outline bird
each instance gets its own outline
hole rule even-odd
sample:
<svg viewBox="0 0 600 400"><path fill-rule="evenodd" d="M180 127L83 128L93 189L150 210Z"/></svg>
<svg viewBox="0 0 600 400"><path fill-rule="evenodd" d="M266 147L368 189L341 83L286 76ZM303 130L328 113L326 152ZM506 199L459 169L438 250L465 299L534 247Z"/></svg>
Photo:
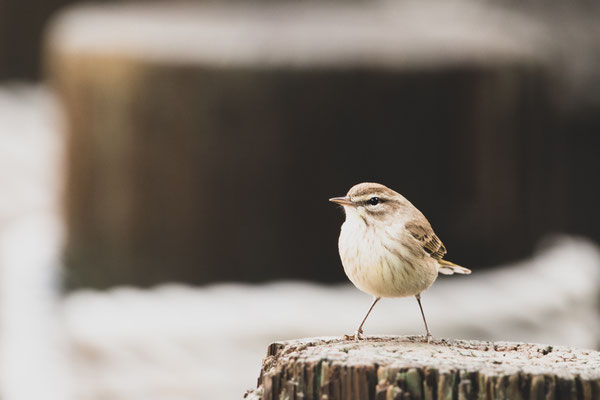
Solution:
<svg viewBox="0 0 600 400"><path fill-rule="evenodd" d="M432 336L427 323L421 302L421 294L433 284L439 273L448 275L457 274L470 274L471 270L443 259L446 249L442 242L434 232L427 218L401 194L379 183L365 182L353 186L344 197L333 197L328 201L341 205L345 213L345 220L341 227L338 243L339 254L345 273L354 286L363 292L373 296L373 301L362 321L352 337L356 340L363 339L363 327L370 313L381 298L416 297L425 326L427 343L431 342Z"/></svg>

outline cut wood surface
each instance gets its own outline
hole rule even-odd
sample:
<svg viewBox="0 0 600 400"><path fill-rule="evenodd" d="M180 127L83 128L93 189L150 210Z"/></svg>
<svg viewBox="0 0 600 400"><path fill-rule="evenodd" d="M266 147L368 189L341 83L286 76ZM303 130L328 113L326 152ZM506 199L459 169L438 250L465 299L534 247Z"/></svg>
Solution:
<svg viewBox="0 0 600 400"><path fill-rule="evenodd" d="M375 336L358 342L339 338L315 338L271 343L258 382L258 388L245 394L248 399L368 399L385 400L410 399L600 399L600 352L539 344L436 339L429 343L424 342L423 337L407 336Z"/></svg>

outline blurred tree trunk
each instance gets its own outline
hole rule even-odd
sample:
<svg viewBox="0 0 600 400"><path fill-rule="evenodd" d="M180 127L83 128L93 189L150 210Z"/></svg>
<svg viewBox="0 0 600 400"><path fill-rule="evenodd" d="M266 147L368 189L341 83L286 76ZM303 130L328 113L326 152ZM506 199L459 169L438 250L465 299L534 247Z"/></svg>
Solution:
<svg viewBox="0 0 600 400"><path fill-rule="evenodd" d="M49 38L48 57L52 80L65 107L69 142L68 183L65 206L68 226L67 257L72 285L153 284L172 280L200 283L224 280L260 281L268 279L295 278L329 281L344 279L335 247L343 216L326 199L346 192L351 185L363 181L379 181L401 192L426 214L454 260L468 266L492 265L528 255L540 236L561 226L565 202L562 153L557 147L563 122L555 92L568 86L554 63L562 54L546 38L554 29L529 14L467 2L446 6L432 2L397 5L251 5L236 7L164 6L84 7L65 14L55 22Z"/></svg>

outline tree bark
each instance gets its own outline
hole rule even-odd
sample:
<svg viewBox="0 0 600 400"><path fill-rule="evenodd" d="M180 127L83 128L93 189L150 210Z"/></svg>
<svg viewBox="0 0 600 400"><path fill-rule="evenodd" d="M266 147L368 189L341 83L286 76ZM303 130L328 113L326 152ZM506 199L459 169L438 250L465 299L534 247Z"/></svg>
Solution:
<svg viewBox="0 0 600 400"><path fill-rule="evenodd" d="M304 339L271 343L258 380L258 388L244 395L249 399L325 399L396 400L421 399L426 400L515 399L565 399L590 400L600 398L600 352L537 344L436 339L428 344L419 336L376 336L359 341L331 338Z"/></svg>

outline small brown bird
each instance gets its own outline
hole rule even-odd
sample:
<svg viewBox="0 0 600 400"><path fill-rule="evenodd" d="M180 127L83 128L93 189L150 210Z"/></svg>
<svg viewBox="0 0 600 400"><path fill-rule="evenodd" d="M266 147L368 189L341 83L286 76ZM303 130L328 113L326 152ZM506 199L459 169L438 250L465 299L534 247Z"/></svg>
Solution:
<svg viewBox="0 0 600 400"><path fill-rule="evenodd" d="M446 249L423 214L402 195L378 183L362 183L352 187L345 197L336 197L328 200L341 205L345 209L346 219L342 226L338 244L341 260L346 274L352 283L360 290L373 296L374 300L354 335L355 340L362 339L362 327L376 303L383 297L399 297L416 296L425 325L428 343L432 337L427 324L421 303L421 293L432 285L439 273L450 275L455 273L470 274L470 270L443 259Z"/></svg>

